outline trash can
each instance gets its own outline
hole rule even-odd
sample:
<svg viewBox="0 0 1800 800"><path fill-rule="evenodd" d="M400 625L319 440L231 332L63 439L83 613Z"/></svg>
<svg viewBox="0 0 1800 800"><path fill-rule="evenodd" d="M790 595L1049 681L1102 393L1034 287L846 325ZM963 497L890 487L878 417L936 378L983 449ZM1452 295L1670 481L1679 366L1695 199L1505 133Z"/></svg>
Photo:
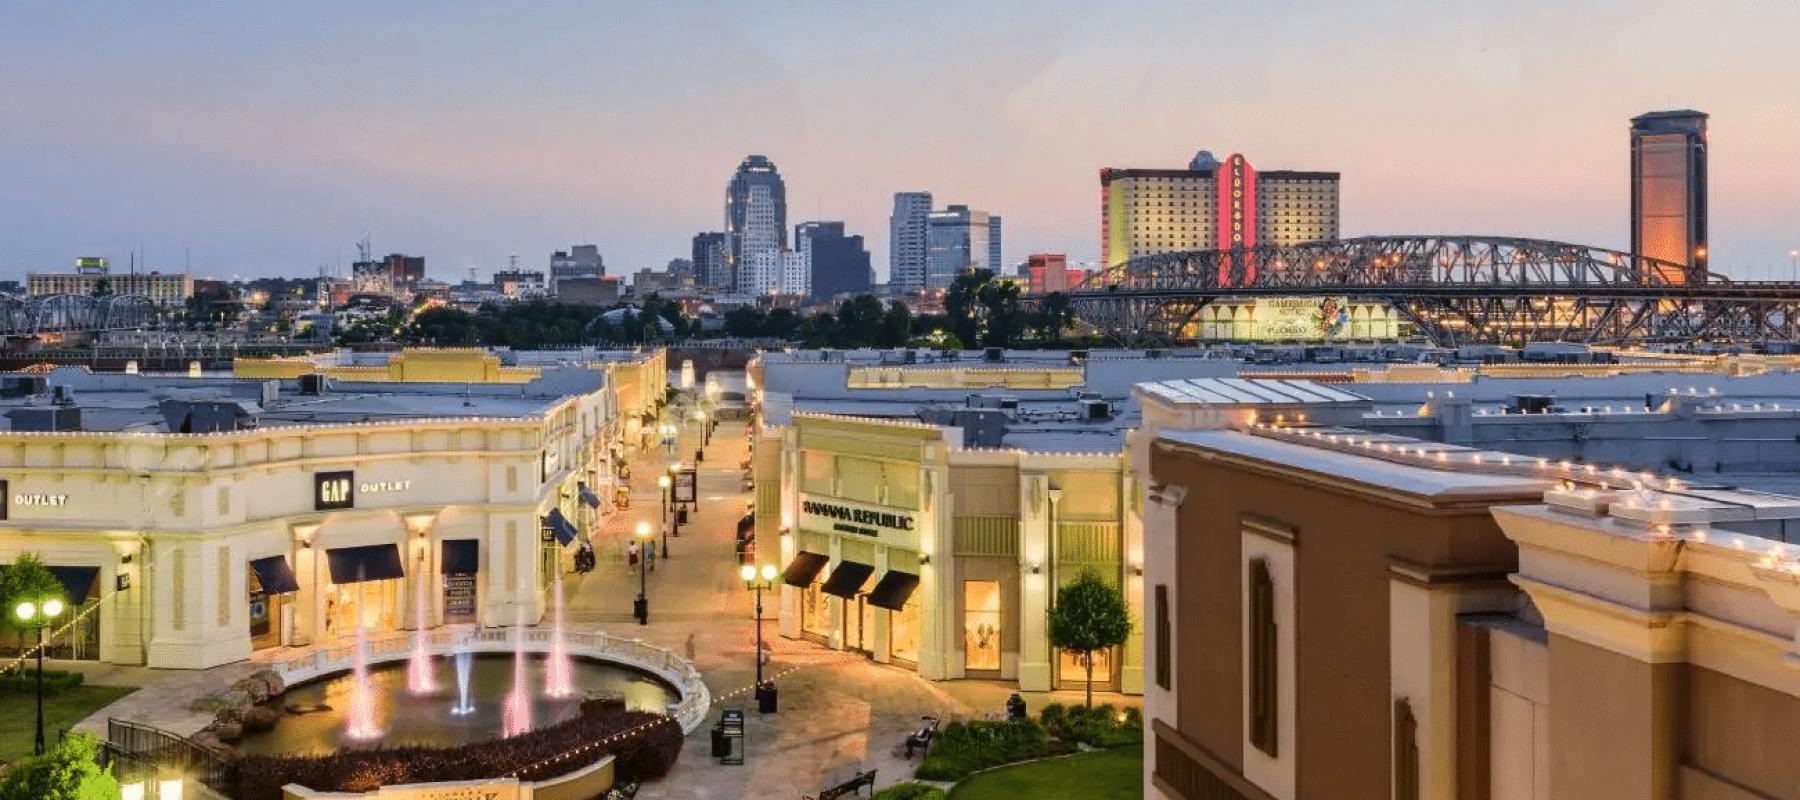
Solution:
<svg viewBox="0 0 1800 800"><path fill-rule="evenodd" d="M633 604L633 613L640 625L647 625L647 598L641 596L634 599Z"/></svg>
<svg viewBox="0 0 1800 800"><path fill-rule="evenodd" d="M687 507L678 507L676 514L676 520L678 524L687 524L689 519L689 513Z"/></svg>
<svg viewBox="0 0 1800 800"><path fill-rule="evenodd" d="M757 688L758 710L762 714L776 713L778 709L778 703L777 688L773 682L765 682Z"/></svg>
<svg viewBox="0 0 1800 800"><path fill-rule="evenodd" d="M721 722L711 730L711 755L715 758L723 758L730 754L730 746Z"/></svg>

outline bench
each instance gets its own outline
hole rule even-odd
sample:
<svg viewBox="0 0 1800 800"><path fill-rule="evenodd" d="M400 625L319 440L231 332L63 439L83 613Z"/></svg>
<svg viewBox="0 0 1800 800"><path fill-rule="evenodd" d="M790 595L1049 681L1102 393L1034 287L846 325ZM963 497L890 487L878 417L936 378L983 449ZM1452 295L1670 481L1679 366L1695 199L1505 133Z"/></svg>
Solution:
<svg viewBox="0 0 1800 800"><path fill-rule="evenodd" d="M865 772L859 772L847 781L823 790L818 794L816 800L836 800L845 795L860 796L860 789L865 786L870 788L872 792L875 780L876 770L872 769ZM809 797L804 800L815 800Z"/></svg>
<svg viewBox="0 0 1800 800"><path fill-rule="evenodd" d="M915 748L922 750L921 757L928 753L929 747L939 723L939 718L926 716L921 718L927 723L918 731L907 736L905 743L907 761L912 757L912 753Z"/></svg>

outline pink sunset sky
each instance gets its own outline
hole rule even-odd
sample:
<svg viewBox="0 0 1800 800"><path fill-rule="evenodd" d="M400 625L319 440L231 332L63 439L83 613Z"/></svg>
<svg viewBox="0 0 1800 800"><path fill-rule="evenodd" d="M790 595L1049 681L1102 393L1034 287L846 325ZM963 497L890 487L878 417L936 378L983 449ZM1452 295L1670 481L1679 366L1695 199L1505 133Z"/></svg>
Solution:
<svg viewBox="0 0 1800 800"><path fill-rule="evenodd" d="M191 269L200 277L312 275L323 265L345 270L365 229L379 251L425 255L433 278L486 277L516 253L522 266L543 268L552 250L597 243L613 275L687 256L693 233L721 228L724 184L745 154L769 155L786 179L790 222L838 218L867 239L878 273L885 278L891 194L910 189L1005 215L1005 259L1063 251L1073 263L1098 259L1098 168L1183 166L1198 149L1245 154L1256 168L1341 171L1344 234L1465 233L1532 236L1621 249L1627 245L1627 120L1644 111L1691 107L1711 114L1711 237L1714 268L1741 279L1789 278L1800 239L1800 3L1599 1L1083 2L1012 0L985 3L681 2L78 3L6 0L0 14L0 279L98 254L122 264L140 247L150 269Z"/></svg>

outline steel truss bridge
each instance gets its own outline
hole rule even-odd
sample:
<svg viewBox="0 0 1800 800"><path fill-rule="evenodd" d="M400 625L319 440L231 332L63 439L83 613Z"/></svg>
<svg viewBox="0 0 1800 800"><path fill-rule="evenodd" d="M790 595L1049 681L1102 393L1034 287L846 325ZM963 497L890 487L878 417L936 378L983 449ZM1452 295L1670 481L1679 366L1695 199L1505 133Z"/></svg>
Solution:
<svg viewBox="0 0 1800 800"><path fill-rule="evenodd" d="M1223 299L1319 295L1385 302L1432 341L1447 346L1482 343L1513 344L1534 341L1606 343L1709 340L1759 341L1800 339L1800 283L1735 282L1723 276L1621 252L1547 240L1473 236L1396 236L1355 238L1298 245L1172 253L1140 257L1095 275L1070 293L1078 316L1129 347L1194 338L1190 328L1204 305Z"/></svg>
<svg viewBox="0 0 1800 800"><path fill-rule="evenodd" d="M20 337L44 334L95 332L152 328L160 322L159 310L149 298L132 295L107 295L96 297L77 295L47 295L22 299L0 299L0 337Z"/></svg>

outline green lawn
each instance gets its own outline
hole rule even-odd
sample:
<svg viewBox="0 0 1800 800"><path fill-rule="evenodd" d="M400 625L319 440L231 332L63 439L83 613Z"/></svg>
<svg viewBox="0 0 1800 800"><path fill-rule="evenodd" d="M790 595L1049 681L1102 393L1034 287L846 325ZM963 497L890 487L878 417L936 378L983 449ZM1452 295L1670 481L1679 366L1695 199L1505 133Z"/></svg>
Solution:
<svg viewBox="0 0 1800 800"><path fill-rule="evenodd" d="M1014 798L1031 798L1035 800L1140 800L1144 795L1142 775L1143 752L1141 747L1122 747L994 769L975 775L957 784L949 794L950 800L998 800Z"/></svg>
<svg viewBox="0 0 1800 800"><path fill-rule="evenodd" d="M61 730L69 728L101 708L134 691L135 687L93 686L83 685L54 694L47 692L44 699L45 734L47 744L53 744ZM36 704L35 691L28 690L21 692L0 691L0 760L9 762L32 754L35 734Z"/></svg>

